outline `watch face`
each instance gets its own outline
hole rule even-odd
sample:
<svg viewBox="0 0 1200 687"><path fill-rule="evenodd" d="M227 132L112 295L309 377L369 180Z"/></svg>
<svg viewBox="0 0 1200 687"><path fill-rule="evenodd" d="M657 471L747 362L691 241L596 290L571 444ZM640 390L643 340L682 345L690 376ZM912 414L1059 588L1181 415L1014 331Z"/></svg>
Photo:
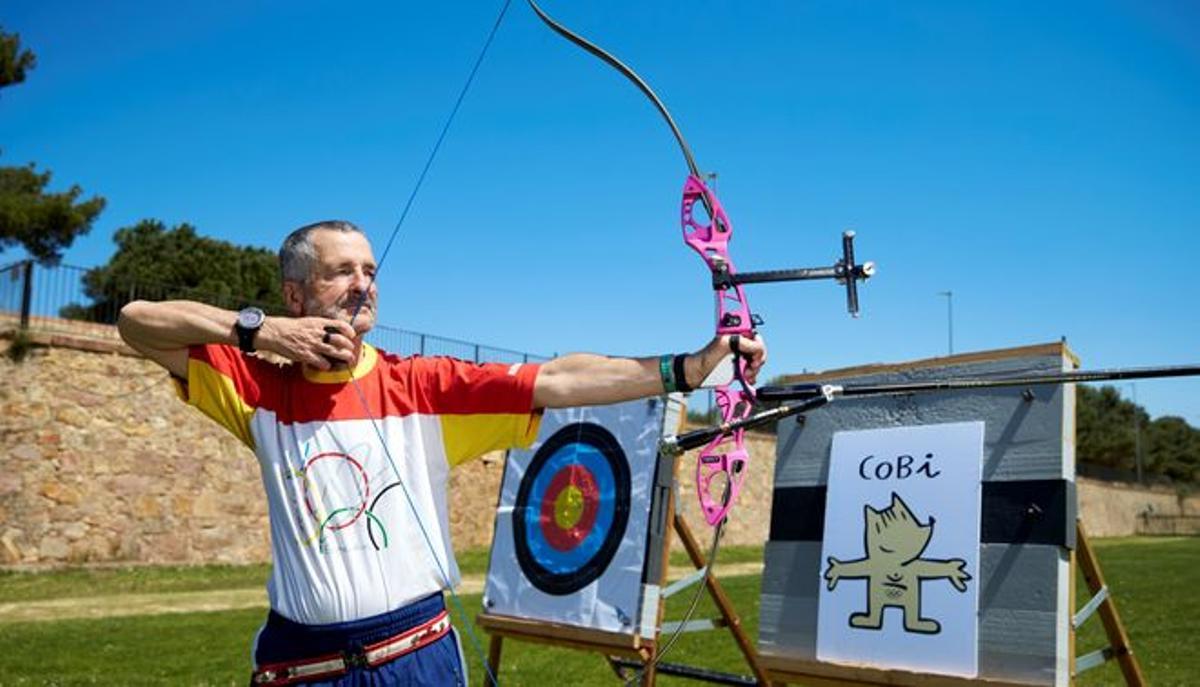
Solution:
<svg viewBox="0 0 1200 687"><path fill-rule="evenodd" d="M256 329L261 326L265 318L264 312L258 308L251 307L242 310L238 313L237 320L239 327L246 329Z"/></svg>

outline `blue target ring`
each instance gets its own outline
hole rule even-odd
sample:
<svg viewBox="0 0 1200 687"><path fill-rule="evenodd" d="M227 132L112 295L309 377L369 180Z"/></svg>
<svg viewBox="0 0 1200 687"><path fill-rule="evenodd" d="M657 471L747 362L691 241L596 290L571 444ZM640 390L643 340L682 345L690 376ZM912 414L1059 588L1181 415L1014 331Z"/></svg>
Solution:
<svg viewBox="0 0 1200 687"><path fill-rule="evenodd" d="M569 573L586 565L600 550L615 518L616 508L615 500L602 495L616 493L615 479L604 455L593 444L571 443L559 448L551 455L535 477L531 488L530 503L541 504L539 511L524 519L525 533L532 554L548 571L558 574ZM597 491L601 497L597 499L595 520L583 540L569 550L559 550L546 535L546 530L556 525L546 522L545 516L548 486L572 466L580 466L594 479Z"/></svg>
<svg viewBox="0 0 1200 687"><path fill-rule="evenodd" d="M603 574L618 549L628 523L630 503L630 474L625 454L618 441L608 430L594 423L577 423L562 428L544 442L534 456L520 483L513 512L514 542L518 563L527 577L538 589L552 595L566 595L582 589ZM563 501L555 499L567 499L570 516L564 521L553 516L564 512Z"/></svg>

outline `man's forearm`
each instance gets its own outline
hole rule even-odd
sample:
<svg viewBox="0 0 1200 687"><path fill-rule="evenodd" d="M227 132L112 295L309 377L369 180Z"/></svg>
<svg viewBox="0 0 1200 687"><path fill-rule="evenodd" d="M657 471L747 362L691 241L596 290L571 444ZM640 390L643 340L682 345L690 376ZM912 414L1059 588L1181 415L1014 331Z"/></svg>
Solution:
<svg viewBox="0 0 1200 687"><path fill-rule="evenodd" d="M189 301L168 301L162 302L132 301L122 308L118 322L118 329L124 341L133 348L180 377L187 376L187 348L192 345L211 343L237 344L234 329L236 313L201 303Z"/></svg>
<svg viewBox="0 0 1200 687"><path fill-rule="evenodd" d="M236 313L198 302L186 301L169 301L159 302L133 301L122 308L118 322L118 328L123 339L136 349L143 352L181 349L196 344L216 343L237 344L234 329Z"/></svg>
<svg viewBox="0 0 1200 687"><path fill-rule="evenodd" d="M589 353L576 353L562 356L542 365L534 398L536 406L549 408L613 403L662 393L663 389L656 359L613 358Z"/></svg>
<svg viewBox="0 0 1200 687"><path fill-rule="evenodd" d="M576 353L559 357L542 365L535 388L534 404L538 407L548 408L608 404L652 396L665 393L659 358L619 358L586 353ZM687 355L684 362L686 385L692 387L697 387L720 358L720 352L708 347L700 352Z"/></svg>

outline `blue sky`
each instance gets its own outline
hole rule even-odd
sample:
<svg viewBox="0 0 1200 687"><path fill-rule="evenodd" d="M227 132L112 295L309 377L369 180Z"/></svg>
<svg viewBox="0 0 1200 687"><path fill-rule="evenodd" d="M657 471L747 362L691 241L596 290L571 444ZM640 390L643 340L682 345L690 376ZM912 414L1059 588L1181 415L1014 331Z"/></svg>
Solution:
<svg viewBox="0 0 1200 687"><path fill-rule="evenodd" d="M929 357L947 352L946 289L954 292L954 338L958 353L1066 338L1088 368L1200 362L1200 288L1192 274L1200 249L1200 8L1192 2L969 3L645 2L547 2L545 9L635 66L674 111L704 170L719 173L718 191L736 229L732 253L741 270L830 264L843 228L857 229L859 256L879 263L879 275L862 290L863 318L848 319L840 292L829 282L751 286L751 306L765 318L773 374ZM501 3L207 2L8 2L0 10L0 21L39 55L27 83L0 91L0 163L36 163L110 201L92 232L69 249L64 262L92 267L109 258L113 230L145 218L192 223L209 236L274 248L291 227L336 216L356 221L382 246ZM678 204L685 168L669 132L646 100L615 72L551 33L515 1L380 278L383 323L524 350L644 354L698 347L711 331L712 304L705 269L679 239ZM1176 414L1200 426L1200 381L1138 382L1138 399L1155 415Z"/></svg>

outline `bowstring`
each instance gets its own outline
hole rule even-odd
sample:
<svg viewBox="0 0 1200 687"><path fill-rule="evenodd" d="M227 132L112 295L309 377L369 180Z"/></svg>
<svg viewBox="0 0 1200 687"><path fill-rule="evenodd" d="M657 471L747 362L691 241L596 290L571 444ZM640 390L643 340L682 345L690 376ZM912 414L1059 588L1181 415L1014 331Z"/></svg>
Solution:
<svg viewBox="0 0 1200 687"><path fill-rule="evenodd" d="M463 620L462 624L465 628L473 649L480 660L488 680L487 684L495 686L499 684L491 667L485 657L481 643L473 628L464 604L451 583L449 574L433 544L432 539L421 517L411 493L399 472L379 422L371 413L368 399L352 373L351 382L368 416L371 426L379 440L385 456L391 468L403 495L441 578L445 589L450 593L452 605Z"/></svg>
<svg viewBox="0 0 1200 687"><path fill-rule="evenodd" d="M630 67L615 56L581 35L569 29L542 10L535 0L526 0L537 16L552 30L614 68L636 86L642 93L648 97L670 128L684 157L691 175L699 179L701 175L691 149L677 124L664 103L648 84ZM643 665L625 685L630 684L644 676L645 672L658 664L677 642L684 630L686 624L694 614L715 560L723 530L728 519L726 515L714 528L713 538L709 553L705 578L700 581L679 628L675 631L649 665ZM716 218L708 193L700 195L702 204L715 224ZM743 389L751 389L740 376L740 365L735 353L735 370ZM724 502L730 498L732 486L732 475L725 488ZM750 395L753 400L752 389Z"/></svg>
<svg viewBox="0 0 1200 687"><path fill-rule="evenodd" d="M648 664L644 664L641 668L635 669L633 675L624 682L624 686L628 687L642 680L646 672L658 666L682 635L698 607L699 601L708 584L708 579L715 564L721 538L728 519L727 516L714 527L712 542L708 550L708 556L705 562L705 574L697 583L697 588L693 593L686 612L680 621L678 626L661 649L656 650L654 659Z"/></svg>
<svg viewBox="0 0 1200 687"><path fill-rule="evenodd" d="M353 368L350 372L350 380L383 450L384 455L401 490L440 576L445 590L449 592L452 604L462 619L469 641L487 676L487 684L498 685L497 679L485 656L481 643L473 628L461 599L451 583L449 574L420 515L412 495L401 475L390 449L380 421L371 410L370 402L359 383ZM512 0L505 0L480 50L406 201L366 287L356 305L349 322L352 327L367 300L375 283L423 184L507 13Z"/></svg>
<svg viewBox="0 0 1200 687"><path fill-rule="evenodd" d="M423 166L384 248L364 294L360 299L350 320L351 325L357 317L370 292L370 287L374 285L384 263L390 252L402 226L405 221L441 147L499 29L512 1L505 0L479 53Z"/></svg>

